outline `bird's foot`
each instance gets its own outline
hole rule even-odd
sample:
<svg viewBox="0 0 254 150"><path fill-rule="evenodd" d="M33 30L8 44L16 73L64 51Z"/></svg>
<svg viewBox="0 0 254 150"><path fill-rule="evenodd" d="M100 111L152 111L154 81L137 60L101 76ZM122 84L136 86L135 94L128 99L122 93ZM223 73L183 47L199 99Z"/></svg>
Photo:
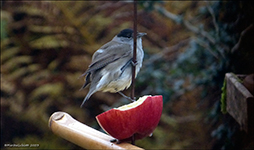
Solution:
<svg viewBox="0 0 254 150"><path fill-rule="evenodd" d="M137 61L133 62L135 61L131 61L131 63L134 67L135 66L138 64Z"/></svg>
<svg viewBox="0 0 254 150"><path fill-rule="evenodd" d="M120 95L129 100L133 102L134 101L136 101L136 97L135 96L133 100L132 98L127 96L121 92L118 92Z"/></svg>

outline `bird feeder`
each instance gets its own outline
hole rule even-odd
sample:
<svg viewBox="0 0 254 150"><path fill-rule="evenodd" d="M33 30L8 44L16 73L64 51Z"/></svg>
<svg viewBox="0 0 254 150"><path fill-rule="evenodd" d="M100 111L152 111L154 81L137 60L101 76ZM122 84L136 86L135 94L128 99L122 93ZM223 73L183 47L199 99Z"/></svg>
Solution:
<svg viewBox="0 0 254 150"><path fill-rule="evenodd" d="M73 118L68 114L64 112L56 112L51 115L51 116L49 120L49 128L57 135L83 148L88 149L129 149L142 150L142 148L133 145L128 143L123 143L117 144L110 142L110 141L114 139L114 138L110 136L92 128L78 121Z"/></svg>

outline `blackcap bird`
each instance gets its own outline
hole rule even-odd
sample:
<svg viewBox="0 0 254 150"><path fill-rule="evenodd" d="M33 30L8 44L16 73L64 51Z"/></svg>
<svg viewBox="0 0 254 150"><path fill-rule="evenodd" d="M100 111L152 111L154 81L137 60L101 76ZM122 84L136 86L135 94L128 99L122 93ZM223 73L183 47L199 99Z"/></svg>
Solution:
<svg viewBox="0 0 254 150"><path fill-rule="evenodd" d="M92 61L87 70L80 76L86 76L86 81L84 85L83 85L81 89L85 88L86 86L90 84L89 92L84 99L81 105L81 108L88 99L89 99L91 95L98 91L115 93L119 92L118 93L124 96L120 91L127 89L131 85L132 79L132 65L136 65L135 78L142 65L144 54L142 47L142 41L141 37L147 34L138 32L137 35L137 46L136 59L136 63L133 63L132 58L133 60L133 38L134 34L132 29L124 29L118 34L110 41L101 47L94 53L92 57Z"/></svg>

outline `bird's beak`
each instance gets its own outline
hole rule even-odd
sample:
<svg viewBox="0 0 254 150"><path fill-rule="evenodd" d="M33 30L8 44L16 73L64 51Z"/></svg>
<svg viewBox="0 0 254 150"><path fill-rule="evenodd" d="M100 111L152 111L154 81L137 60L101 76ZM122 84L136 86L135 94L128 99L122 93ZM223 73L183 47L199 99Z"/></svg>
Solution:
<svg viewBox="0 0 254 150"><path fill-rule="evenodd" d="M137 35L137 37L141 37L147 34L147 33L138 32Z"/></svg>

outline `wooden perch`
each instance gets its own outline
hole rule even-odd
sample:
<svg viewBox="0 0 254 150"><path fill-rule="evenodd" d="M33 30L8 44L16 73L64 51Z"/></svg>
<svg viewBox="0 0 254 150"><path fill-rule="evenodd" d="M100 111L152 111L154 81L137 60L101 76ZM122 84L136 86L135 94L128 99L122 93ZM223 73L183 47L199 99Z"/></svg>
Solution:
<svg viewBox="0 0 254 150"><path fill-rule="evenodd" d="M130 149L141 150L143 149L128 143L124 143L116 144L109 141L114 139L114 138L110 136L92 128L78 121L73 118L68 114L64 112L56 112L51 115L51 116L49 120L49 127L52 131L52 132L61 137L69 141L86 149Z"/></svg>

